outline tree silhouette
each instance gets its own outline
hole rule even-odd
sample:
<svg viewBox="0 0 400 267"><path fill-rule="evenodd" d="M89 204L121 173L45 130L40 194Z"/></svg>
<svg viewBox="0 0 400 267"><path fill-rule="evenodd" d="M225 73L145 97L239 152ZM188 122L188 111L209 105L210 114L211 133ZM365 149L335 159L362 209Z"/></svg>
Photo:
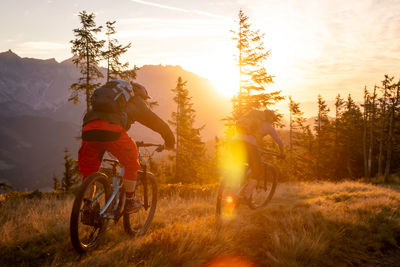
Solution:
<svg viewBox="0 0 400 267"><path fill-rule="evenodd" d="M82 91L85 95L86 103L86 111L90 111L90 96L94 89L100 85L95 80L104 76L100 71L98 65L102 55L101 49L106 41L102 40L98 41L95 35L100 32L102 28L101 26L97 27L94 19L96 14L83 11L79 13L81 27L73 30L76 39L70 41L72 45L71 51L74 56L73 61L74 64L79 67L81 75L82 75L77 82L72 84L70 88L73 92L68 101L73 101L75 104L79 102L79 96Z"/></svg>
<svg viewBox="0 0 400 267"><path fill-rule="evenodd" d="M131 43L124 46L119 44L118 40L112 37L116 32L114 24L117 22L115 21L107 21L106 24L107 46L107 50L103 52L103 56L107 63L107 81L118 78L118 77L125 80L132 80L136 78L136 71L138 68L134 65L133 69L129 69L129 62L123 63L120 61L120 57L127 52L130 47L131 47Z"/></svg>
<svg viewBox="0 0 400 267"><path fill-rule="evenodd" d="M61 188L65 191L70 191L73 186L79 183L80 179L80 175L78 167L77 161L72 158L67 148L65 148L64 153L64 170L63 177L61 181Z"/></svg>
<svg viewBox="0 0 400 267"><path fill-rule="evenodd" d="M273 76L269 74L264 66L267 59L270 54L270 50L266 50L263 40L265 36L258 30L252 30L249 21L249 17L245 15L241 9L238 15L238 30L231 30L235 35L233 39L236 43L237 52L236 61L239 68L240 81L238 94L232 98L233 108L233 119L234 121L253 108L265 108L283 99L280 95L280 91L270 92L266 93L267 86L273 82Z"/></svg>
<svg viewBox="0 0 400 267"><path fill-rule="evenodd" d="M176 146L175 167L175 180L172 182L181 182L186 183L197 182L201 182L201 172L202 164L205 159L205 148L200 136L200 131L205 127L194 128L195 117L195 113L189 92L185 87L187 83L183 81L179 76L176 87L172 90L175 94L173 101L178 105L176 111L172 113L172 119L168 122L175 127L177 142Z"/></svg>

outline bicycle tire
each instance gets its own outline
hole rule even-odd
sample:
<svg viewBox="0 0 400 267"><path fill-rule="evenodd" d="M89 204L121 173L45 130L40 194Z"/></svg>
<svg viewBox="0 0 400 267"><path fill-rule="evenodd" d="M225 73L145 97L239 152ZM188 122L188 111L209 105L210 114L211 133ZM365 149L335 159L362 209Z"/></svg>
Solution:
<svg viewBox="0 0 400 267"><path fill-rule="evenodd" d="M157 186L154 175L152 173L146 172L146 174L139 170L138 175L137 183L135 191L135 198L143 202L144 204L144 184L148 185L147 186L147 194L149 206L147 210L142 206L137 212L128 214L124 212L123 219L124 229L127 234L131 236L137 236L145 234L148 229L153 218L156 210L157 200Z"/></svg>
<svg viewBox="0 0 400 267"><path fill-rule="evenodd" d="M70 237L72 245L78 253L84 253L91 250L97 246L100 238L107 226L107 220L103 220L100 216L96 218L98 222L101 221L101 226L97 225L96 226L86 225L82 221L82 217L84 210L84 201L85 193L91 186L96 185L92 188L97 191L92 192L92 198L95 194L101 196L92 203L95 207L98 202L98 209L102 210L101 204L104 206L111 195L111 189L109 179L104 173L97 172L88 176L80 187L73 204L70 221ZM89 236L89 240L86 242L82 233L86 229L92 232ZM104 190L103 194L100 192ZM91 237L92 233L94 236Z"/></svg>
<svg viewBox="0 0 400 267"><path fill-rule="evenodd" d="M222 201L223 187L221 183L218 188L217 194L216 209L216 217L218 223L219 221L221 216L222 210Z"/></svg>
<svg viewBox="0 0 400 267"><path fill-rule="evenodd" d="M266 206L271 200L276 190L277 185L278 183L278 179L279 173L277 169L274 165L270 164L270 165L265 167L267 167L267 175L265 175L264 179L261 180L260 183L264 183L265 187L265 190L259 189L255 189L251 197L251 201L248 202L248 206L252 209L258 209ZM261 201L259 202L255 202L253 197L257 194L261 194ZM270 188L269 192L268 188Z"/></svg>

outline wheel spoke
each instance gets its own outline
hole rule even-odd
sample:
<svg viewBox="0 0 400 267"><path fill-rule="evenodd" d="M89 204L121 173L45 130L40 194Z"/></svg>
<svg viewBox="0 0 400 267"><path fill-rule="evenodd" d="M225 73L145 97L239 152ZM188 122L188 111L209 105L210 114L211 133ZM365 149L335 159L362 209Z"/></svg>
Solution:
<svg viewBox="0 0 400 267"><path fill-rule="evenodd" d="M100 236L105 231L101 231L107 226L107 220L100 216L100 211L105 205L111 193L110 184L107 177L103 174L99 173L95 173L86 178L86 179L79 190L75 200L71 216L70 228L71 240L74 247L78 252L82 253L95 247ZM86 199L91 201L84 200Z"/></svg>
<svg viewBox="0 0 400 267"><path fill-rule="evenodd" d="M136 200L139 200L142 206L136 212L129 214L124 214L124 227L126 232L131 235L140 234L144 233L147 229L154 215L156 204L156 186L154 178L151 176L146 178L147 197L148 206L146 210L144 204L145 203L144 196L145 191L144 188L144 184L139 177L139 180L135 192L135 196Z"/></svg>

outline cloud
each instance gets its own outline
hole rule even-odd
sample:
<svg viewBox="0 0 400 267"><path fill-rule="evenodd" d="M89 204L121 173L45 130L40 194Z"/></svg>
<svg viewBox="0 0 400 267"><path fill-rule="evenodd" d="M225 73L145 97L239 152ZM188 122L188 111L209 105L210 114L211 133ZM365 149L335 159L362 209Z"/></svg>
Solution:
<svg viewBox="0 0 400 267"><path fill-rule="evenodd" d="M334 99L336 92L343 92L344 87L358 99L362 99L363 87L365 83L370 89L376 83L380 83L385 73L398 76L400 72L399 68L400 56L400 39L398 35L400 31L400 1L389 1L367 0L357 1L335 0L318 1L312 0L290 0L286 1L270 0L253 2L246 7L253 27L266 33L265 45L272 50L272 56L266 61L270 66L269 71L276 75L275 84L276 88L283 89L284 94L291 94L299 100L314 98L319 92L328 99Z"/></svg>
<svg viewBox="0 0 400 267"><path fill-rule="evenodd" d="M24 53L28 53L35 52L41 53L46 52L44 53L55 51L68 49L70 46L69 44L52 42L42 42L28 41L30 42L26 42L18 44L17 47L18 51L20 51Z"/></svg>
<svg viewBox="0 0 400 267"><path fill-rule="evenodd" d="M228 19L230 20L231 18L217 14L215 14L208 12L196 9L185 9L168 5L165 5L147 1L139 0L130 0L130 1L141 4L155 7L165 9L181 12L188 13L190 13L205 16L222 19Z"/></svg>
<svg viewBox="0 0 400 267"><path fill-rule="evenodd" d="M229 35L230 24L225 23L220 20L212 18L197 19L175 18L163 18L143 17L141 18L127 18L119 20L119 25L122 26L115 37L125 39L130 38L134 38L137 40L147 40L168 39L176 37L194 38L199 37L205 37L208 41L209 39L218 40L222 38L230 38ZM188 39L187 42L191 42L197 39Z"/></svg>
<svg viewBox="0 0 400 267"><path fill-rule="evenodd" d="M170 6L160 4L147 1L137 0L132 0L130 1L135 2L141 4L152 6L160 8L172 10L176 11L185 12L189 12L189 11L184 9Z"/></svg>
<svg viewBox="0 0 400 267"><path fill-rule="evenodd" d="M220 20L210 19L196 19L174 18L167 18L145 17L140 17L138 18L124 18L119 20L118 23L120 25L143 25L143 24L147 25L151 24L164 25L168 24L169 25L173 24L174 25L189 25L187 24L194 25L226 25L226 23Z"/></svg>

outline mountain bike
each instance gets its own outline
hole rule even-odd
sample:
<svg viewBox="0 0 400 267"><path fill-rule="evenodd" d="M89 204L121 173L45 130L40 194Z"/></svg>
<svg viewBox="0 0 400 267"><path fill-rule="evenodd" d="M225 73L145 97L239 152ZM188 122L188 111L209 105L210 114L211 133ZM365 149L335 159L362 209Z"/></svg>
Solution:
<svg viewBox="0 0 400 267"><path fill-rule="evenodd" d="M231 182L227 176L221 182L217 192L216 215L217 221L224 218L229 218L233 216L235 210L243 198L244 193L247 187L250 174L252 170L248 168L248 164L244 164L246 165L245 177L241 185L237 186L237 184ZM273 164L263 160L264 172L264 176L257 180L257 184L255 187L249 200L244 202L249 206L250 209L258 209L266 206L272 198L275 192L279 178L279 169ZM281 158L281 154L274 152L260 149L259 150L264 157L269 155L277 158Z"/></svg>
<svg viewBox="0 0 400 267"><path fill-rule="evenodd" d="M95 248L102 236L106 231L109 221L113 220L116 224L122 216L123 218L123 224L125 232L131 236L140 235L144 234L148 228L153 218L156 209L157 199L157 186L154 175L147 171L147 166L139 151L139 160L142 168L138 171L136 187L134 194L137 204L136 209L131 213L124 212L124 206L126 198L123 183L123 177L124 169L118 161L114 159L102 159L102 163L108 164L110 168L104 168L99 171L88 176L78 190L73 206L70 221L70 236L72 244L76 251L80 253L84 253ZM163 145L148 143L136 142L138 148L145 147L157 147L152 151L151 156L156 152L162 152Z"/></svg>

